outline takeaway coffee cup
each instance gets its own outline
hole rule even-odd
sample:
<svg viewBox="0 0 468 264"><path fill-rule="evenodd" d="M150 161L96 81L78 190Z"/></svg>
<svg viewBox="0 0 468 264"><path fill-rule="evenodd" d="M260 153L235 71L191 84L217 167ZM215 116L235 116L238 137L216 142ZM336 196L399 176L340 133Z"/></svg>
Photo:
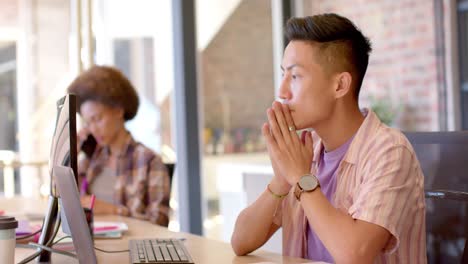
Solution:
<svg viewBox="0 0 468 264"><path fill-rule="evenodd" d="M16 239L15 230L18 226L18 221L14 217L4 216L0 216L0 263L7 264L14 264L14 258Z"/></svg>

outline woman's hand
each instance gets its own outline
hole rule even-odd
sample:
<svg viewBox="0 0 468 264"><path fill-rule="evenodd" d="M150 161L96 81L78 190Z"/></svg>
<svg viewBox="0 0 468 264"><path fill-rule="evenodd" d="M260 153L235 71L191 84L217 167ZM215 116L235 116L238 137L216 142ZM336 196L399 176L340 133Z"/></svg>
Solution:
<svg viewBox="0 0 468 264"><path fill-rule="evenodd" d="M91 133L89 129L85 126L83 126L80 130L79 132L78 130L77 136L78 142L82 142L87 139L88 135L92 134Z"/></svg>
<svg viewBox="0 0 468 264"><path fill-rule="evenodd" d="M278 174L291 186L295 185L301 176L310 172L313 155L313 140L310 132L304 131L300 139L296 132L295 127L288 105L274 102L272 108L267 109L268 123L264 124L262 131L266 139L269 155L272 162L273 169L275 170L275 176Z"/></svg>
<svg viewBox="0 0 468 264"><path fill-rule="evenodd" d="M81 149L83 143L87 138L90 133L90 132L88 128L84 126L77 132L77 151L79 152Z"/></svg>

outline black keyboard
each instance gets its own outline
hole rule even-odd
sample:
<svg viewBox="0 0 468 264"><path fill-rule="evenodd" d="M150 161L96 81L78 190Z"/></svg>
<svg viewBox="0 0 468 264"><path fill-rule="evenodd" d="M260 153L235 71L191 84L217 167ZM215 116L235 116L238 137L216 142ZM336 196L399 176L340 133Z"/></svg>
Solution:
<svg viewBox="0 0 468 264"><path fill-rule="evenodd" d="M194 264L189 254L182 241L178 239L142 239L140 240L130 240L129 242L130 258L131 264L150 263L189 263Z"/></svg>

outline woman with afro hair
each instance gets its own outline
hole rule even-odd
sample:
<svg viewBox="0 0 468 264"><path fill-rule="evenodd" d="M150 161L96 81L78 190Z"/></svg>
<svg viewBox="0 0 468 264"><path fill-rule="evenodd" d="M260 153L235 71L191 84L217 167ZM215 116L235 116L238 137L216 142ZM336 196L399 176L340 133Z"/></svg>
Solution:
<svg viewBox="0 0 468 264"><path fill-rule="evenodd" d="M167 226L169 221L169 210L170 180L167 169L160 156L134 139L124 126L125 122L135 117L139 104L138 96L132 84L120 71L112 67L102 66L94 66L78 76L68 87L68 92L77 96L77 109L85 124L78 134L79 151L83 152L78 165L79 183L82 196L82 204L89 205L90 195L94 193L96 197L94 209L95 214L115 214L147 220L156 224Z"/></svg>

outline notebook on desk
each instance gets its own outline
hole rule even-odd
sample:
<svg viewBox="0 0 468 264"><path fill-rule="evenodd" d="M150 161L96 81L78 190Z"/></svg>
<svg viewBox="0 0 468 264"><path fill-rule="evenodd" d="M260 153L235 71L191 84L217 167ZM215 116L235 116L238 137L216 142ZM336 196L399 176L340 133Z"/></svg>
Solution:
<svg viewBox="0 0 468 264"><path fill-rule="evenodd" d="M80 202L78 190L74 179L73 172L70 168L61 166L55 166L53 170L62 202L63 209L68 222L73 243L76 252L79 259L80 264L88 264L97 263L93 242L90 234L82 207ZM135 264L144 263L194 263L189 253L181 240L175 239L159 239L156 238L152 239L129 240L129 263ZM125 229L125 227L120 226L116 228ZM113 225L107 225L108 229Z"/></svg>
<svg viewBox="0 0 468 264"><path fill-rule="evenodd" d="M128 227L126 223L122 222L99 221L95 221L94 224L93 234L95 239L111 239L122 238L124 232L128 231Z"/></svg>

